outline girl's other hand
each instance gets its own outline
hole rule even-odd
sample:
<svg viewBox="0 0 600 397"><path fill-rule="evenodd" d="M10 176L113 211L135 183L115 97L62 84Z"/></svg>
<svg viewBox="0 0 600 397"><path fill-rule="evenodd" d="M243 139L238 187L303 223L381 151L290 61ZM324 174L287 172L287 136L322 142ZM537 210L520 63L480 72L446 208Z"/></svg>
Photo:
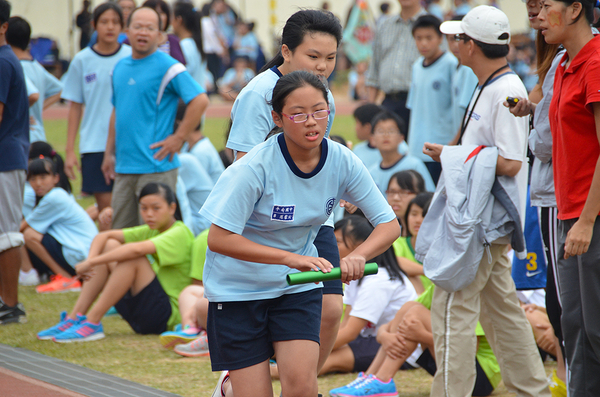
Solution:
<svg viewBox="0 0 600 397"><path fill-rule="evenodd" d="M394 360L400 358L404 349L405 341L403 337L398 333L385 333L385 335L381 335L381 345L385 352L387 356Z"/></svg>
<svg viewBox="0 0 600 397"><path fill-rule="evenodd" d="M592 239L594 222L587 222L581 218L576 221L572 228L568 231L564 247L564 258L567 259L571 256L576 256L581 255L587 252Z"/></svg>
<svg viewBox="0 0 600 397"><path fill-rule="evenodd" d="M333 267L330 262L323 258L319 258L295 254L291 254L289 260L286 261L285 265L291 268L300 270L301 271L308 271L312 270L317 271L321 271L324 273L329 273Z"/></svg>
<svg viewBox="0 0 600 397"><path fill-rule="evenodd" d="M93 269L92 265L86 260L84 260L76 265L75 268L77 275L81 277L82 279L86 280L90 278L92 269Z"/></svg>
<svg viewBox="0 0 600 397"><path fill-rule="evenodd" d="M347 284L351 281L360 279L364 274L364 270L366 259L362 256L354 254L350 254L340 260L341 281Z"/></svg>

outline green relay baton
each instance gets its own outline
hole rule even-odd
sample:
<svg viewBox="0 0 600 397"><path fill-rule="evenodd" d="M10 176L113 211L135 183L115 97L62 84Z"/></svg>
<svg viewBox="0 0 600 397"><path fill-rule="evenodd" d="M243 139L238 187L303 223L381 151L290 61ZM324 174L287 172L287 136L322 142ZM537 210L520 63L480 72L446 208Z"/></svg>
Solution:
<svg viewBox="0 0 600 397"><path fill-rule="evenodd" d="M315 282L329 281L332 280L341 279L341 272L340 268L333 268L331 272L328 273L324 273L320 271L308 271L296 273L289 274L285 277L289 286L294 285ZM378 273L378 267L376 263L366 263L364 270L364 275L370 275Z"/></svg>

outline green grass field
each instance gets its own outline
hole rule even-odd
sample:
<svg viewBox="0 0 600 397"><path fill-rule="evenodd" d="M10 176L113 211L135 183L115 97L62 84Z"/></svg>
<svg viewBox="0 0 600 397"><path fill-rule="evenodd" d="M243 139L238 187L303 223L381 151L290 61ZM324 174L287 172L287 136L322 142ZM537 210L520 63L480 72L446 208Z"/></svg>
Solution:
<svg viewBox="0 0 600 397"><path fill-rule="evenodd" d="M72 309L78 293L52 294L41 295L36 293L34 287L20 287L20 301L26 306L28 324L0 326L0 342L11 346L23 348L156 388L185 396L205 396L211 393L218 378L218 373L211 373L209 358L185 358L161 347L156 336L135 335L128 324L117 316L105 318L103 322L106 338L99 341L77 344L59 344L49 341L39 341L35 336L37 332L53 325L58 321L60 311ZM399 371L394 378L399 392L401 396L428 397L432 378L423 370ZM48 140L58 152L64 155L66 136L66 120L53 120L45 122ZM227 125L227 118L208 118L206 122L205 132L219 151L225 145L224 132ZM328 390L348 383L355 378L355 374L335 374L319 378L319 390L326 396ZM352 116L337 116L332 132L351 140L355 137ZM499 397L512 396L502 384L493 395ZM76 197L80 191L80 179L72 182ZM93 198L85 198L78 201L84 207L93 203ZM275 394L279 396L280 386L278 381L273 381ZM550 372L556 366L551 363L546 365L546 371Z"/></svg>

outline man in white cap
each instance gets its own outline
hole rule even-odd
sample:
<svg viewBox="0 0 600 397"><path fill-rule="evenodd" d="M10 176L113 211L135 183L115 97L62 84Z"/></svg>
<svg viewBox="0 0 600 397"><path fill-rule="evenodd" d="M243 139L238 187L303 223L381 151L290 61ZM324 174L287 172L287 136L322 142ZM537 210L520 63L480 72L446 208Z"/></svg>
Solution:
<svg viewBox="0 0 600 397"><path fill-rule="evenodd" d="M475 326L479 320L499 362L505 386L519 396L550 396L545 373L531 329L519 304L511 274L511 262L507 256L510 234L492 242L488 254L484 253L473 282L463 289L452 293L436 288L432 305L432 325L434 337L437 368L430 396L461 397L471 396L476 376L474 357L476 349ZM443 34L453 34L458 43L461 63L471 68L479 80L479 85L473 96L461 129L460 143L467 145L482 145L498 148L496 174L516 177L521 204L518 209L523 221L527 186L527 144L528 122L527 118L515 118L503 104L507 97L527 98L527 91L519 78L509 67L505 56L509 53L510 29L508 18L502 11L490 6L479 6L468 12L462 21L447 21L440 26ZM426 143L423 151L437 161L443 149L441 145Z"/></svg>

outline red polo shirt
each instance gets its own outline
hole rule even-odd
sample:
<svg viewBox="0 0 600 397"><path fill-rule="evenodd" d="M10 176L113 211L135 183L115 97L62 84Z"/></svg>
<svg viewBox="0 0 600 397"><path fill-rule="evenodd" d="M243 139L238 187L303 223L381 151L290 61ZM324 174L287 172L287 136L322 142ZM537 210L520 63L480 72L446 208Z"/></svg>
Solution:
<svg viewBox="0 0 600 397"><path fill-rule="evenodd" d="M600 146L597 135L593 110L593 103L600 102L600 36L596 36L582 48L570 64L569 68L565 70L565 65L569 54L564 55L556 71L552 101L549 111L549 118L553 141L553 163L555 188L558 210L558 218L562 220L579 218L582 211L589 192L596 165L600 156Z"/></svg>

